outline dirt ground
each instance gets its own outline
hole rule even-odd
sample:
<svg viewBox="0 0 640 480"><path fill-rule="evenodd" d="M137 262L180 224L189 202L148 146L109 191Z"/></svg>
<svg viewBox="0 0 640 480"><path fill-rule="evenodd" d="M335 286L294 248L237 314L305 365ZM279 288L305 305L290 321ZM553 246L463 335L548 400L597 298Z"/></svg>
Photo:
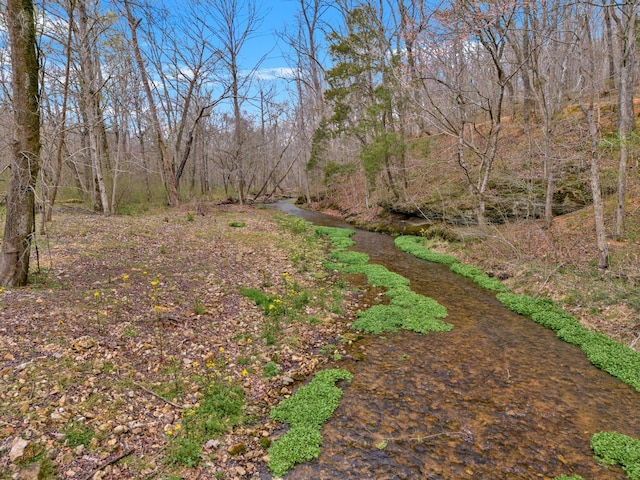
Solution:
<svg viewBox="0 0 640 480"><path fill-rule="evenodd" d="M26 289L4 289L0 295L0 478L126 479L271 478L265 463L269 442L284 426L268 419L269 409L290 395L296 384L333 361L349 338L348 327L358 306L358 296L321 267L326 246L298 233L305 227L283 221L280 214L271 210L233 206L211 206L192 211L185 208L131 216L110 217L69 211L56 214L45 235L39 234L32 263L41 269ZM204 446L201 464L191 469L168 461L168 446L187 412L197 408L205 386L219 382L242 387L245 397L244 422ZM284 301L299 298L276 326L261 307L239 292L239 287L253 288Z"/></svg>

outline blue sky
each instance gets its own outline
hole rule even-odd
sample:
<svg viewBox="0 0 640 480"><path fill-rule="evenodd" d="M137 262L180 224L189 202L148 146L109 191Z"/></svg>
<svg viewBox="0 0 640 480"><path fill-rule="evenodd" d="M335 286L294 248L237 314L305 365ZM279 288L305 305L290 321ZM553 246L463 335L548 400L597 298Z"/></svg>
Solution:
<svg viewBox="0 0 640 480"><path fill-rule="evenodd" d="M277 69L290 67L283 51L289 49L285 42L278 34L286 30L289 34L294 34L297 28L297 16L300 5L299 0L263 0L256 3L258 10L264 17L261 26L242 52L247 62L242 68L253 68L262 56L267 55L261 66L261 70ZM324 40L323 34L320 34L320 39ZM331 9L326 13L331 15Z"/></svg>
<svg viewBox="0 0 640 480"><path fill-rule="evenodd" d="M262 24L247 46L245 54L256 61L264 55L268 53L269 57L265 61L265 67L282 67L287 65L282 55L280 48L285 48L278 36L276 32L282 32L286 27L288 30L295 28L296 20L295 16L298 9L298 2L294 0L271 0L258 3L258 10L264 14ZM277 47L278 42L281 45Z"/></svg>
<svg viewBox="0 0 640 480"><path fill-rule="evenodd" d="M277 99L284 101L288 96L287 90L294 86L290 80L293 76L292 70L295 61L291 53L287 53L291 48L281 34L285 31L292 36L297 30L297 17L300 6L300 0L236 0L238 7L246 8L248 2L255 1L256 15L260 20L254 27L254 31L242 48L239 59L240 74L247 74L258 67L253 73L254 80L268 87L273 85L277 90ZM163 0L164 5L171 9L179 11L180 7L191 0ZM238 14L237 19L239 31L246 27L246 15ZM318 40L324 41L324 33L319 33ZM253 109L250 101L243 108ZM253 83L253 90L255 94L258 83ZM328 15L332 13L329 8Z"/></svg>

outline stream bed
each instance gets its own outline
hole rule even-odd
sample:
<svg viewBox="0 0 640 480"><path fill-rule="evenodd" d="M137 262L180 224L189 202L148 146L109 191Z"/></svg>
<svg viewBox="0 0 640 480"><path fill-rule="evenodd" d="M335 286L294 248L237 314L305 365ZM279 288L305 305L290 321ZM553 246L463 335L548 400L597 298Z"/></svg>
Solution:
<svg viewBox="0 0 640 480"><path fill-rule="evenodd" d="M615 431L640 439L640 393L592 365L579 348L559 340L553 332L505 308L492 293L449 271L449 267L423 261L396 249L391 236L356 230L354 250L367 253L372 261L409 279L415 292L435 299L449 310L445 321L455 326L451 332L422 335L403 331L359 340L355 347L365 360L337 362L336 367L348 369L355 376L351 384L341 384L344 394L339 407L322 429L323 443L319 459L295 467L285 478L293 479L551 479L560 475L581 475L586 480L627 479L621 468L603 465L595 460L590 445L590 436L599 431ZM320 225L353 228L334 217L300 209L290 204L280 203L277 208Z"/></svg>

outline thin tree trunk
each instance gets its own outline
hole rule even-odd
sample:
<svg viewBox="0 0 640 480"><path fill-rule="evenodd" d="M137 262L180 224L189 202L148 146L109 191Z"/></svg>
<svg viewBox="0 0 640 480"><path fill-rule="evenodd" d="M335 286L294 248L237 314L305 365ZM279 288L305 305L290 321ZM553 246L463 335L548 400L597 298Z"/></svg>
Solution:
<svg viewBox="0 0 640 480"><path fill-rule="evenodd" d="M69 86L71 59L71 46L73 29L72 22L69 22L67 36L67 42L65 46L66 61L65 70L65 74L61 116L60 123L60 132L59 139L56 151L56 161L52 188L48 203L45 207L46 208L44 218L46 222L51 221L53 209L57 195L60 182L63 162L63 156L66 134L66 121ZM68 9L69 18L72 18L75 5L75 0L69 0Z"/></svg>
<svg viewBox="0 0 640 480"><path fill-rule="evenodd" d="M175 207L179 205L179 200L176 180L172 164L168 154L157 112L157 108L152 93L148 77L140 49L136 31L138 23L133 16L130 7L128 0L124 0L123 3L127 14L127 18L131 33L132 46L135 58L138 65L143 86L148 101L152 124L155 131L157 147L161 158L165 179L168 197L168 202L171 207Z"/></svg>
<svg viewBox="0 0 640 480"><path fill-rule="evenodd" d="M609 265L608 252L608 246L606 238L606 233L603 208L599 176L599 159L600 155L598 134L593 102L587 107L582 107L587 120L589 131L591 150L590 180L594 207L594 215L596 239L598 254L598 269L602 272L608 269Z"/></svg>
<svg viewBox="0 0 640 480"><path fill-rule="evenodd" d="M607 88L613 88L615 83L615 78L616 74L614 49L613 32L611 19L613 6L608 4L608 0L603 1L605 26L605 35L607 47Z"/></svg>
<svg viewBox="0 0 640 480"><path fill-rule="evenodd" d="M107 163L108 149L106 142L106 133L100 100L100 91L102 87L94 54L95 43L91 40L91 34L88 22L89 19L85 3L81 1L78 5L78 16L77 33L80 45L79 49L81 78L81 98L80 105L84 112L85 123L88 134L90 158L94 187L94 210L109 213L108 199L103 174L103 162Z"/></svg>
<svg viewBox="0 0 640 480"><path fill-rule="evenodd" d="M626 174L630 143L630 136L635 126L635 120L633 104L634 70L635 66L636 34L637 30L636 23L637 19L638 1L634 0L621 5L620 19L617 19L619 34L619 39L621 60L619 70L619 86L618 93L619 121L618 125L620 141L620 148L618 174L618 188L617 203L615 213L614 234L616 239L621 240L625 233L625 216Z"/></svg>
<svg viewBox="0 0 640 480"><path fill-rule="evenodd" d="M15 138L13 142L10 181L7 197L7 209L2 247L0 251L0 286L21 286L27 284L32 237L35 233L35 188L39 166L40 141L39 84L38 72L39 68L36 46L36 32L34 20L34 8L32 0L7 0L6 17L10 41L12 98L15 123Z"/></svg>

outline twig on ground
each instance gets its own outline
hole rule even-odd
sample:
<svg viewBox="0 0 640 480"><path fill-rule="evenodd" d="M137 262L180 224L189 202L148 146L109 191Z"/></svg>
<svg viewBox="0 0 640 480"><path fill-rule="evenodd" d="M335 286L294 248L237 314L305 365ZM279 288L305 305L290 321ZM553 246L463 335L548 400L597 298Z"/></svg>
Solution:
<svg viewBox="0 0 640 480"><path fill-rule="evenodd" d="M564 262L561 262L550 272L548 274L545 278L541 285L538 288L538 295L540 294L542 290L549 281L552 276L562 268L565 266Z"/></svg>
<svg viewBox="0 0 640 480"><path fill-rule="evenodd" d="M132 384L136 386L146 392L167 403L168 404L173 406L178 409L182 410L184 408L183 407L163 397L149 389L140 384L136 382L132 381Z"/></svg>
<svg viewBox="0 0 640 480"><path fill-rule="evenodd" d="M123 458L128 456L134 452L134 448L128 448L119 453L114 454L109 457L102 462L98 467L87 474L80 480L90 480L97 472L102 470L108 466L114 464Z"/></svg>

